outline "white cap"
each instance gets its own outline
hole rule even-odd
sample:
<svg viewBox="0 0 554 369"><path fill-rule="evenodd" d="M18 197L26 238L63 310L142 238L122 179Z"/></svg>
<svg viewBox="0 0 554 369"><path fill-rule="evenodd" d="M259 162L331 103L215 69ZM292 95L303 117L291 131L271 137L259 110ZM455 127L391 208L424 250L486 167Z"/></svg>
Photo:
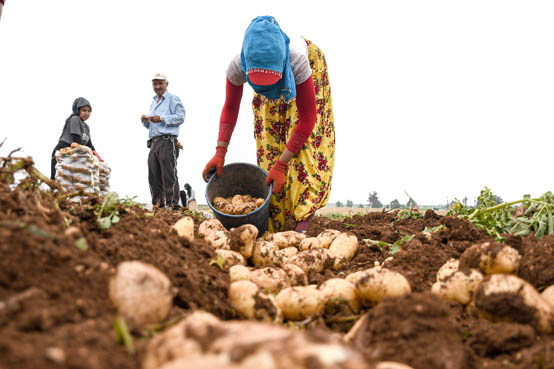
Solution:
<svg viewBox="0 0 554 369"><path fill-rule="evenodd" d="M159 80L168 81L166 76L163 74L156 74L152 79L152 81L157 80Z"/></svg>

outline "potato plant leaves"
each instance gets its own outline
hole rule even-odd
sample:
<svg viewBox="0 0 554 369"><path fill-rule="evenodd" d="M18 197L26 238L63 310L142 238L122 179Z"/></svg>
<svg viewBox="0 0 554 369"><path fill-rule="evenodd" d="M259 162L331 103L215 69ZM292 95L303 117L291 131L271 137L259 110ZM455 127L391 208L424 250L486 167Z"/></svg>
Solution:
<svg viewBox="0 0 554 369"><path fill-rule="evenodd" d="M477 228L483 230L500 241L504 240L501 234L508 233L524 237L534 231L536 239L554 233L554 195L550 191L537 198L532 198L528 195L519 200L501 204L498 204L493 200L494 196L490 189L485 187L478 198L478 206L474 209L466 207L458 201L450 209L448 215L457 215L467 219ZM519 204L515 209L513 206Z"/></svg>

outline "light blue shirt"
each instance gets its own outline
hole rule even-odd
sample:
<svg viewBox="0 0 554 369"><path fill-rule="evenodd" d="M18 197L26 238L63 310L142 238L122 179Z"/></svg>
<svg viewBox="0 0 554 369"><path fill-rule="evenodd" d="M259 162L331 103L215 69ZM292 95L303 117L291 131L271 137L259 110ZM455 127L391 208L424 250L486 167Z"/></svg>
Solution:
<svg viewBox="0 0 554 369"><path fill-rule="evenodd" d="M149 130L149 139L162 135L171 135L178 136L179 132L179 125L183 123L185 118L185 108L178 96L166 91L162 96L160 101L158 103L158 95L154 96L150 109L149 116L159 115L161 118L161 122L157 123L147 122L142 125Z"/></svg>

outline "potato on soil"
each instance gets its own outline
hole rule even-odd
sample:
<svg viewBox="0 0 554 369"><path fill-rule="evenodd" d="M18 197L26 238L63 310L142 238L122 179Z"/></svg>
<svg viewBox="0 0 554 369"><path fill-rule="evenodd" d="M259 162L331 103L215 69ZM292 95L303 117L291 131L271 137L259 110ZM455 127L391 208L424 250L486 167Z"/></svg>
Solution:
<svg viewBox="0 0 554 369"><path fill-rule="evenodd" d="M476 307L483 317L493 321L511 321L526 324L530 324L540 331L545 334L552 334L554 331L554 309L535 289L532 285L518 277L508 274L495 274L485 278L478 287L474 299Z"/></svg>
<svg viewBox="0 0 554 369"><path fill-rule="evenodd" d="M201 223L198 229L198 234L202 236L210 245L216 249L230 249L230 237L229 233L221 223L219 220L214 218L214 219L205 220L205 221Z"/></svg>
<svg viewBox="0 0 554 369"><path fill-rule="evenodd" d="M326 245L327 247L324 246L324 242L321 238L315 237L307 237L301 241L299 245L299 249L303 251L307 251L311 249L320 248L328 248L329 244Z"/></svg>
<svg viewBox="0 0 554 369"><path fill-rule="evenodd" d="M260 267L271 265L279 265L280 260L278 253L279 249L276 245L269 241L265 241L260 239L255 242L254 249L252 255L252 260L255 266Z"/></svg>
<svg viewBox="0 0 554 369"><path fill-rule="evenodd" d="M411 291L410 285L406 278L400 273L381 267L375 267L365 271L364 275L358 278L355 285L359 296L363 301L372 304L376 303L387 297L398 297L410 293Z"/></svg>
<svg viewBox="0 0 554 369"><path fill-rule="evenodd" d="M317 236L321 241L321 247L326 248L328 248L335 239L337 237L341 234L341 232L337 230L331 229L327 229L322 232Z"/></svg>
<svg viewBox="0 0 554 369"><path fill-rule="evenodd" d="M297 265L291 264L286 264L282 266L283 270L287 273L291 286L304 286L308 285L307 277L305 272L299 267Z"/></svg>
<svg viewBox="0 0 554 369"><path fill-rule="evenodd" d="M476 244L466 249L460 258L460 269L464 269L477 268L484 272L486 275L506 273L516 273L519 266L520 256L517 250L509 246L495 242L483 242L485 243Z"/></svg>
<svg viewBox="0 0 554 369"><path fill-rule="evenodd" d="M242 318L278 323L282 321L281 309L277 306L274 296L263 293L257 285L250 281L243 280L231 283L228 293L231 305Z"/></svg>
<svg viewBox="0 0 554 369"><path fill-rule="evenodd" d="M358 240L356 236L352 234L343 233L336 237L329 247L329 252L335 257L334 268L338 268L345 264L346 262L350 261L355 254L358 248Z"/></svg>
<svg viewBox="0 0 554 369"><path fill-rule="evenodd" d="M175 360L171 361L161 366L154 369L211 369L215 368L220 369L241 369L245 367L241 365L234 365L228 362L228 359L220 355L213 354L209 355L200 355L193 357L188 357Z"/></svg>
<svg viewBox="0 0 554 369"><path fill-rule="evenodd" d="M203 354L203 350L201 344L196 338L206 335L216 327L221 324L218 318L209 313L200 310L194 312L178 323L160 333L155 335L148 343L146 349L146 353L142 362L142 369L157 369L162 365L178 358L185 357L192 357Z"/></svg>
<svg viewBox="0 0 554 369"><path fill-rule="evenodd" d="M275 293L282 289L290 286L289 278L285 271L281 269L276 267L271 266L263 268L250 271L250 280L260 287L264 292Z"/></svg>
<svg viewBox="0 0 554 369"><path fill-rule="evenodd" d="M470 303L479 284L483 280L483 276L477 269L472 269L469 273L458 271L446 277L442 277L441 282L435 282L432 287L431 293L445 300L455 301L463 305ZM448 270L449 273L452 270ZM444 275L448 273L443 273Z"/></svg>
<svg viewBox="0 0 554 369"><path fill-rule="evenodd" d="M382 361L384 362L379 362L375 367L375 369L414 369L411 366L401 363L389 361Z"/></svg>
<svg viewBox="0 0 554 369"><path fill-rule="evenodd" d="M459 260L451 258L438 270L436 277L436 281L438 282L442 282L458 271L459 267Z"/></svg>
<svg viewBox="0 0 554 369"><path fill-rule="evenodd" d="M282 232L275 233L271 236L271 240L279 249L283 249L289 247L298 247L301 241L306 238L305 234L294 231L286 231Z"/></svg>
<svg viewBox="0 0 554 369"><path fill-rule="evenodd" d="M172 227L177 233L179 237L182 237L188 240L188 241L192 241L194 238L194 222L193 218L187 216L182 218L173 225Z"/></svg>
<svg viewBox="0 0 554 369"><path fill-rule="evenodd" d="M293 247L288 247L278 251L277 254L281 265L285 263L288 259L299 252L297 248Z"/></svg>
<svg viewBox="0 0 554 369"><path fill-rule="evenodd" d="M216 254L217 258L221 258L224 260L223 265L224 270L228 271L232 266L239 265L246 266L246 261L243 256L239 253L235 251L228 250L222 249L217 249Z"/></svg>
<svg viewBox="0 0 554 369"><path fill-rule="evenodd" d="M110 279L109 286L109 298L115 306L120 314L124 316L130 324L142 327L161 323L167 316L171 308L174 295L172 289L171 282L163 273L153 266L148 264L137 261L127 261L119 264L116 269L116 274Z"/></svg>
<svg viewBox="0 0 554 369"><path fill-rule="evenodd" d="M359 271L352 273L348 274L345 279L351 283L355 285L360 278L366 274L364 273L368 270L361 270L363 271Z"/></svg>
<svg viewBox="0 0 554 369"><path fill-rule="evenodd" d="M321 296L324 309L328 308L334 312L338 307L344 312L354 314L358 312L360 308L360 302L354 284L344 279L338 278L332 278L321 284L318 288L321 292Z"/></svg>
<svg viewBox="0 0 554 369"><path fill-rule="evenodd" d="M251 258L255 242L258 235L258 229L253 225L249 224L245 224L235 228L231 229L230 234L230 246L232 250L240 252L245 258Z"/></svg>
<svg viewBox="0 0 554 369"><path fill-rule="evenodd" d="M553 308L554 310L554 285L551 285L542 292L541 295Z"/></svg>
<svg viewBox="0 0 554 369"><path fill-rule="evenodd" d="M310 285L306 286L290 287L282 290L277 294L276 299L277 304L281 310L285 319L290 320L301 320L306 318L321 311L323 301L321 292L318 290L316 285Z"/></svg>
<svg viewBox="0 0 554 369"><path fill-rule="evenodd" d="M327 249L320 248L307 251L302 251L286 260L286 264L294 264L301 268L306 274L312 271L320 273L325 269L333 266L335 258L331 254Z"/></svg>
<svg viewBox="0 0 554 369"><path fill-rule="evenodd" d="M229 268L229 275L230 281L231 283L236 281L243 280L250 280L250 270L247 266L241 265L234 265Z"/></svg>

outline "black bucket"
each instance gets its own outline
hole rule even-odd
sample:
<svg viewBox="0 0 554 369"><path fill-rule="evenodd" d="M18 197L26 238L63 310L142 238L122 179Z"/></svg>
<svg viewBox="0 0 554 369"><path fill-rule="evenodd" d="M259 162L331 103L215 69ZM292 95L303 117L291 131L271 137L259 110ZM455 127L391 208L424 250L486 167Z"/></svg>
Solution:
<svg viewBox="0 0 554 369"><path fill-rule="evenodd" d="M208 182L205 195L207 203L217 219L221 222L226 229L235 228L245 224L251 224L257 227L259 236L266 232L268 226L270 198L273 190L273 182L268 187L265 182L267 177L267 172L256 165L245 163L234 163L223 166L222 170L222 176L212 175ZM214 208L212 202L215 197L220 197L227 198L237 194L243 195L247 194L257 198L265 198L264 203L257 209L247 214L241 215L232 215L223 213Z"/></svg>

